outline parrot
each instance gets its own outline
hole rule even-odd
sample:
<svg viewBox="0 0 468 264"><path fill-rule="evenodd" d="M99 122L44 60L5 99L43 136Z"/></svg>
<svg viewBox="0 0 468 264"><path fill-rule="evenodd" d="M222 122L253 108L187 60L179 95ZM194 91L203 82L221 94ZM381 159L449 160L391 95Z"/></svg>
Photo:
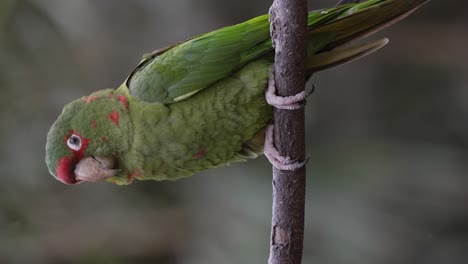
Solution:
<svg viewBox="0 0 468 264"><path fill-rule="evenodd" d="M120 185L127 185L136 180L178 180L192 175L201 171L255 158L264 153L266 146L267 128L272 121L273 106L293 107L306 97L303 93L295 102L280 102L271 91L274 54L270 32L269 14L265 14L239 24L222 28L146 54L135 69L118 88L99 90L65 105L61 113L51 127L47 135L45 160L50 173L61 182L71 185L86 182L106 181ZM308 12L308 25L306 71L307 79L314 73L346 63L370 54L384 46L389 39L356 42L406 17L429 0L370 0L362 2L345 1L334 7Z"/></svg>

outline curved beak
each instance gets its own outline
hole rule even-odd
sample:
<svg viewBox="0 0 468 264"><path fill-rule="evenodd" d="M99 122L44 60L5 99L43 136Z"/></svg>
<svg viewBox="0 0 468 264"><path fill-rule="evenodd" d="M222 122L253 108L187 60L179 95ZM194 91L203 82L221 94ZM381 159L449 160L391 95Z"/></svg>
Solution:
<svg viewBox="0 0 468 264"><path fill-rule="evenodd" d="M118 169L114 169L115 162L115 158L111 157L98 157L91 156L81 159L79 163L77 164L74 172L77 180L80 181L84 181L93 182L107 179L116 175L121 171Z"/></svg>

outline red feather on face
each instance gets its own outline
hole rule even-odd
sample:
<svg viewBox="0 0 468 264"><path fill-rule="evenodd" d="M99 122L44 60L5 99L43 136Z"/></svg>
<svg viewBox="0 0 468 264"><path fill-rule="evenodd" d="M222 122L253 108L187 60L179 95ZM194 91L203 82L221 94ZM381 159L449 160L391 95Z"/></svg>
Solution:
<svg viewBox="0 0 468 264"><path fill-rule="evenodd" d="M79 162L84 156L84 153L87 147L92 140L91 139L87 139L83 137L76 131L70 130L65 139L65 145L69 138L73 135L78 136L81 140L81 145L80 149L76 150L69 148L69 149L73 156L65 156L60 159L57 165L56 170L57 174L57 178L64 183L69 184L76 184L82 181L76 179L74 171L76 166Z"/></svg>

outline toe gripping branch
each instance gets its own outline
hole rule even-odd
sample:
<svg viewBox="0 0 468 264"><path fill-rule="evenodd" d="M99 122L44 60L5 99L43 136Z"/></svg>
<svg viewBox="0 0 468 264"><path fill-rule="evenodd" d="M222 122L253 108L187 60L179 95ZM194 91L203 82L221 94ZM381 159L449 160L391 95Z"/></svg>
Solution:
<svg viewBox="0 0 468 264"><path fill-rule="evenodd" d="M302 108L306 105L306 99L308 95L312 94L315 89L314 85L310 91L303 91L295 95L284 97L276 95L276 90L274 74L272 73L269 78L268 85L265 95L267 103L279 109L290 110L296 110ZM274 125L269 125L266 129L266 134L264 148L264 154L271 164L278 170L294 171L305 166L308 160L300 161L287 157L281 156L279 152L274 145Z"/></svg>
<svg viewBox="0 0 468 264"><path fill-rule="evenodd" d="M303 161L298 161L289 157L281 156L279 152L274 145L274 129L273 125L269 125L266 129L266 135L264 149L264 153L266 157L269 161L276 169L281 170L290 171L294 171L304 167L308 160L308 158Z"/></svg>
<svg viewBox="0 0 468 264"><path fill-rule="evenodd" d="M275 82L274 73L271 73L268 80L268 86L266 91L265 96L267 103L279 109L288 110L296 110L305 107L306 103L306 99L309 95L313 93L315 89L314 85L310 91L303 91L297 94L292 96L288 96L284 97L276 95L276 87Z"/></svg>

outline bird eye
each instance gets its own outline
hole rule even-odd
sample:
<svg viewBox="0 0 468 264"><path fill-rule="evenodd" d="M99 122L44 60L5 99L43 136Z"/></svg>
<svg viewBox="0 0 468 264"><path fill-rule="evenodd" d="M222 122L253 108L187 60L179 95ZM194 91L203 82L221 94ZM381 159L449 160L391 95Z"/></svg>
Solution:
<svg viewBox="0 0 468 264"><path fill-rule="evenodd" d="M80 150L82 144L81 142L81 138L79 136L72 134L67 141L67 146L71 149L76 151Z"/></svg>

